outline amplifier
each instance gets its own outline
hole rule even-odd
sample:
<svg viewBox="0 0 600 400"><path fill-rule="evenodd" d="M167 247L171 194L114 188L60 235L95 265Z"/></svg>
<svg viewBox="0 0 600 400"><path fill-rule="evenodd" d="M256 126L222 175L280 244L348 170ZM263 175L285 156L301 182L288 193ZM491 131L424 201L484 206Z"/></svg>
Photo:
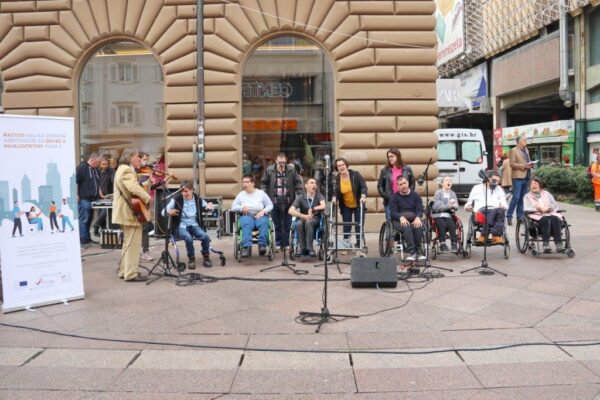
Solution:
<svg viewBox="0 0 600 400"><path fill-rule="evenodd" d="M397 268L395 260L390 257L356 257L351 260L351 284L353 288L362 287L397 287Z"/></svg>
<svg viewBox="0 0 600 400"><path fill-rule="evenodd" d="M123 244L123 235L122 230L118 229L103 229L101 232L101 248L106 249L115 249L122 248Z"/></svg>

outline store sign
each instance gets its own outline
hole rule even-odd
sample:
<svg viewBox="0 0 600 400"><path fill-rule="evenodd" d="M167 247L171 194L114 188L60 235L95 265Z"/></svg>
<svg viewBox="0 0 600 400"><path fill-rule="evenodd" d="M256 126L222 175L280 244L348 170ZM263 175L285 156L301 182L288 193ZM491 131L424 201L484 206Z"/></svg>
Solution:
<svg viewBox="0 0 600 400"><path fill-rule="evenodd" d="M472 113L478 113L476 112L486 113L490 112L488 97L487 72L487 65L485 62L456 76L460 83L459 91L464 103L459 107L459 111L468 110Z"/></svg>
<svg viewBox="0 0 600 400"><path fill-rule="evenodd" d="M438 39L438 51L437 64L441 65L464 52L464 30L463 23L464 13L463 0L435 0L436 6L435 16L436 20L436 31Z"/></svg>
<svg viewBox="0 0 600 400"><path fill-rule="evenodd" d="M512 127L502 128L502 140L504 146L512 146L516 145L516 139L522 132L526 133L529 144L552 143L573 142L575 135L575 120L562 120L558 121Z"/></svg>
<svg viewBox="0 0 600 400"><path fill-rule="evenodd" d="M287 131L295 131L298 127L298 121L294 119L288 120L243 120L242 122L243 132L262 131L270 131L274 132Z"/></svg>
<svg viewBox="0 0 600 400"><path fill-rule="evenodd" d="M438 107L449 108L459 108L464 104L464 100L460 93L460 80L456 79L439 79L436 81L437 101Z"/></svg>
<svg viewBox="0 0 600 400"><path fill-rule="evenodd" d="M293 92L293 87L291 83L287 82L267 82L256 81L252 82L244 82L242 85L242 98L289 98Z"/></svg>

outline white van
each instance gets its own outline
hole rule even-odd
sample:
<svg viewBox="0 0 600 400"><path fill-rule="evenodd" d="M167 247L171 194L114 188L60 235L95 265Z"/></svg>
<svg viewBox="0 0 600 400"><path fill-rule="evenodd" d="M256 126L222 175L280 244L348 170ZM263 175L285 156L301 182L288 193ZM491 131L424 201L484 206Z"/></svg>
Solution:
<svg viewBox="0 0 600 400"><path fill-rule="evenodd" d="M451 176L453 180L453 189L458 196L468 196L473 186L482 182L477 173L482 169L487 169L488 165L486 157L487 153L482 131L477 129L438 129L436 132L439 141L437 146L438 156L437 164L439 171L438 182L440 182L444 176Z"/></svg>

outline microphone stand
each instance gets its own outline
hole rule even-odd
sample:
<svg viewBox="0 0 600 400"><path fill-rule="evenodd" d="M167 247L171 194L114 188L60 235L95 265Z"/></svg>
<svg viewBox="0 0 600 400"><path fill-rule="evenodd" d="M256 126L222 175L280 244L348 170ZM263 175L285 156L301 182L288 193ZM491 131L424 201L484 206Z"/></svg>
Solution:
<svg viewBox="0 0 600 400"><path fill-rule="evenodd" d="M488 238L486 237L483 245L484 247L483 258L481 262L480 266L468 269L460 272L461 274L475 270L478 270L478 273L482 275L493 275L495 272L506 277L509 276L508 275L493 268L488 266L487 257ZM484 222L484 226L487 230L487 223L488 201L488 195L487 197L489 179L485 173L482 176L484 187L485 192L484 196L485 202Z"/></svg>
<svg viewBox="0 0 600 400"><path fill-rule="evenodd" d="M323 324L331 321L338 322L340 317L341 319L349 318L358 318L358 315L334 314L330 313L328 306L328 265L329 239L325 237L324 258L324 280L323 301L323 305L320 312L312 312L300 311L298 318L301 320L305 320L309 323L317 326L315 333L319 333ZM325 226L328 226L330 215L324 210L324 218ZM327 200L328 188L328 179L329 175L327 172L326 177L326 198ZM336 256L337 258L337 233L335 242ZM341 274L339 264L337 266Z"/></svg>
<svg viewBox="0 0 600 400"><path fill-rule="evenodd" d="M426 207L425 209L427 225L425 229L425 257L424 268L420 275L424 277L434 278L439 277L444 277L444 274L435 274L426 271L431 268L432 268L449 272L453 272L453 269L437 266L432 265L430 259L430 251L429 251L431 243L431 228L429 222L430 213L429 202L428 177L428 170L432 163L432 158L430 158L423 174L424 182L426 186L425 190L426 198Z"/></svg>

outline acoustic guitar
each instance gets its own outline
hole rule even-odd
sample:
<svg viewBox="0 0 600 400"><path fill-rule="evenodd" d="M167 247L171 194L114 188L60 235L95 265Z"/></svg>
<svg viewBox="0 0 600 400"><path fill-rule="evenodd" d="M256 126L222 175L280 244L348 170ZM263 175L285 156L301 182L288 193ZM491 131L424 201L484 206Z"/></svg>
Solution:
<svg viewBox="0 0 600 400"><path fill-rule="evenodd" d="M143 223L151 221L151 214L149 209L143 201L136 195L132 195L131 204L132 202L132 210L138 222Z"/></svg>

